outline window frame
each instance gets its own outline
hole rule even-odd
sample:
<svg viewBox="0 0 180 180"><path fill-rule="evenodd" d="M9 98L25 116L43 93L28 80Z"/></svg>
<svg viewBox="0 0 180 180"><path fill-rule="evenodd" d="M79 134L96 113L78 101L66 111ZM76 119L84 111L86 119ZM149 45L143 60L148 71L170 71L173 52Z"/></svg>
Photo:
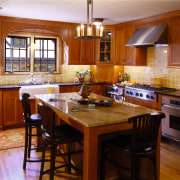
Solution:
<svg viewBox="0 0 180 180"><path fill-rule="evenodd" d="M21 47L19 46L17 49L14 45L14 40L15 38L22 39L26 39L26 49L25 47L26 53L25 52L26 56L26 59L21 61L25 61L27 65L28 60L28 56L27 55L29 50L29 55L31 51L30 48L27 47L28 43L28 37L30 40L30 44L31 46L31 41L30 37L14 36L8 35L5 39L5 62L4 71L7 72L13 72L11 71L6 71L6 64L8 60L6 58L6 51L7 49L12 50L12 54L14 50L18 50L19 54L19 58L18 56L17 60L14 59L14 57L13 55L11 62L12 60L12 68L14 67L13 64L15 64L15 60L16 61L19 61L18 66L19 66L19 70L20 70L20 62L21 64L20 55L20 51L24 49L19 48ZM13 38L13 43L12 47L8 48L6 48L6 38L9 37ZM17 73L24 72L30 72L30 68L29 66L29 71L14 71L15 72L19 72ZM29 65L31 61L30 62L31 57L29 57L29 62L30 60ZM26 65L26 70L27 70L27 66Z"/></svg>
<svg viewBox="0 0 180 180"><path fill-rule="evenodd" d="M3 53L3 65L1 69L2 74L8 75L9 74L21 75L26 74L32 74L30 73L39 74L49 74L49 72L38 72L34 71L34 42L34 38L56 39L56 71L53 72L53 74L59 74L61 73L60 66L62 65L63 59L63 41L61 37L57 35L49 33L40 33L18 32L14 32L16 33L11 33L6 36L4 40L5 43L3 43L4 50ZM6 57L6 52L5 54L6 49L5 45L6 41L5 40L7 36L25 37L29 37L30 39L30 71L26 72L27 71L21 72L5 72L5 65L6 65L5 61Z"/></svg>
<svg viewBox="0 0 180 180"><path fill-rule="evenodd" d="M55 69L56 71L57 60L56 53L57 55L56 51L57 53L57 42L56 38L46 38L38 37L34 37L34 45L36 45L35 41L38 40L40 41L40 46L37 50L37 45L36 48L34 50L34 62L33 60L34 64L33 71L36 72L38 71L35 71L35 65L39 63L35 63L38 62L39 62L41 71L39 72L48 72L52 71L48 69L49 62L51 61L55 62L52 64L55 65ZM49 40L55 40L55 49L49 49L48 44ZM46 41L47 39L47 47L46 52L47 50L47 55L46 59L44 56L45 52L44 46L43 48L43 44L42 41L44 40ZM51 51L54 52L54 58L51 59L53 60L50 59L48 55ZM42 64L46 64L46 71L43 71L41 68L41 66ZM39 58L35 59L35 53L38 52L39 52ZM42 55L40 55L41 54L42 52Z"/></svg>

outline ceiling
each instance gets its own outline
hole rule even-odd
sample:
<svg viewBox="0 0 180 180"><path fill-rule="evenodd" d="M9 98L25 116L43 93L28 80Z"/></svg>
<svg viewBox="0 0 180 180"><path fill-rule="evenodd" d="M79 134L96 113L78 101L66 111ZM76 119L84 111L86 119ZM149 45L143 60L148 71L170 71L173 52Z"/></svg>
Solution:
<svg viewBox="0 0 180 180"><path fill-rule="evenodd" d="M0 16L6 16L15 17L36 19L47 20L68 22L77 23L87 23L87 0L0 0L0 7L2 7L0 10ZM122 22L139 19L147 17L158 14L176 10L180 9L180 0L175 0L177 1L171 0L94 0L93 17L96 18L105 18L103 24L108 25L116 24Z"/></svg>

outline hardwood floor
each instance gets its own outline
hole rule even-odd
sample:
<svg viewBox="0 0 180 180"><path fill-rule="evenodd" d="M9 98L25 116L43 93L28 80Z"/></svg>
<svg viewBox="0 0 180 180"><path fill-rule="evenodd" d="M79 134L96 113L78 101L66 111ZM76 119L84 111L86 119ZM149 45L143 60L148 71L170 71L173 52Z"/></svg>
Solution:
<svg viewBox="0 0 180 180"><path fill-rule="evenodd" d="M0 180L38 180L40 167L40 163L27 163L27 168L25 172L23 169L23 158L24 148L16 148L12 149L6 150L1 150L0 153ZM161 142L161 157L160 176L160 180L179 180L180 178L180 147L174 146L171 145L165 142ZM75 176L71 176L64 173L64 174L55 175L55 180L59 179L62 180L75 180L79 179ZM34 152L32 155L37 158L38 156L39 158L40 153L38 153ZM48 180L49 176L48 175L44 175L43 180ZM46 165L47 169L49 165Z"/></svg>

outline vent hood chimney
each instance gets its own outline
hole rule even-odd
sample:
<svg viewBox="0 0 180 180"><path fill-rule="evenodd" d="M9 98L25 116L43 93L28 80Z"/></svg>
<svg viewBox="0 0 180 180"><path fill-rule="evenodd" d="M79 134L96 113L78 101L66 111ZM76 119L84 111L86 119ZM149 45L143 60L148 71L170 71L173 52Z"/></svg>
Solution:
<svg viewBox="0 0 180 180"><path fill-rule="evenodd" d="M163 25L153 26L150 27L137 29L130 39L129 40L126 45L127 46L167 46L168 44L168 25L166 24Z"/></svg>

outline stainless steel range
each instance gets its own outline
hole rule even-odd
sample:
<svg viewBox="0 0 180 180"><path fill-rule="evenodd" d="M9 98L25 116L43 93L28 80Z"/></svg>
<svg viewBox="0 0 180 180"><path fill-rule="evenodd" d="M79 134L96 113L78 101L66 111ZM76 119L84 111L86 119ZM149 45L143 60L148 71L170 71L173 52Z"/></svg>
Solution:
<svg viewBox="0 0 180 180"><path fill-rule="evenodd" d="M161 88L152 87L149 85L144 85L136 84L138 85L129 86L125 87L125 95L127 96L134 97L140 99L151 101L153 102L157 102L157 96L158 98L157 93L159 91L168 91L175 90L175 89L163 87Z"/></svg>

